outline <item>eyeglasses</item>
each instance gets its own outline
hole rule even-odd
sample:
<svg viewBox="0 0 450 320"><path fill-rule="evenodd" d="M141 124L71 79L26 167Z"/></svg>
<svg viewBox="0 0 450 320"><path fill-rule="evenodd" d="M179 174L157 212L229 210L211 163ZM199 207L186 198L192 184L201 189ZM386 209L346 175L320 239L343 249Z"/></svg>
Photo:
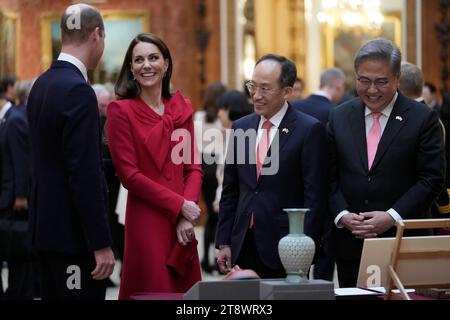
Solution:
<svg viewBox="0 0 450 320"><path fill-rule="evenodd" d="M257 86L256 84L251 81L249 81L245 84L250 94L250 95L254 95L259 87L261 94L261 95L265 96L269 94L274 90L277 88L270 88L270 87L265 85L261 86Z"/></svg>
<svg viewBox="0 0 450 320"><path fill-rule="evenodd" d="M372 86L372 84L377 88L385 88L389 83L390 82L388 78L380 78L373 80L371 80L365 77L358 77L357 80L359 82L360 86L364 88L368 88Z"/></svg>

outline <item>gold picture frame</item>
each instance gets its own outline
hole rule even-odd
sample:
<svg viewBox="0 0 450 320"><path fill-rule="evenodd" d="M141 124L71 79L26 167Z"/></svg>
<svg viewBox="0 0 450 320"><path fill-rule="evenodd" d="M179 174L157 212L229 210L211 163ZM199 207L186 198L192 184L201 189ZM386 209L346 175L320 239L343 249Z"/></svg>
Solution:
<svg viewBox="0 0 450 320"><path fill-rule="evenodd" d="M16 13L0 9L0 76L11 75L17 75L19 68L19 62L18 53L20 52L19 47L19 41L20 29L19 17Z"/></svg>
<svg viewBox="0 0 450 320"><path fill-rule="evenodd" d="M355 84L355 78L353 62L358 49L367 41L379 37L383 37L393 41L401 48L402 43L401 24L401 17L400 13L392 13L384 15L384 21L380 29L372 31L355 28L351 30L338 29L328 25L324 29L323 35L325 46L324 68L336 67L341 68L345 73L347 80L346 79L347 88L354 88Z"/></svg>
<svg viewBox="0 0 450 320"><path fill-rule="evenodd" d="M126 50L131 40L140 32L149 32L150 20L150 16L148 12L140 11L116 12L118 11L101 11L104 22L106 35L105 42L105 50L101 60L97 68L89 75L92 82L97 82L102 83L110 81L114 81L122 65ZM42 16L41 21L42 55L42 69L46 70L59 53L61 47L60 36L60 20L61 14L47 13Z"/></svg>

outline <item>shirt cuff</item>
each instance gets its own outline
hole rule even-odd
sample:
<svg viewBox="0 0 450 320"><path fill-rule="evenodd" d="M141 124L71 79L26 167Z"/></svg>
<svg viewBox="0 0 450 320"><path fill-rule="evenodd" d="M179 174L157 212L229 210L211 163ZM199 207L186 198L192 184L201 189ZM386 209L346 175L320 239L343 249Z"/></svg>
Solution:
<svg viewBox="0 0 450 320"><path fill-rule="evenodd" d="M398 222L398 221L402 220L402 218L395 209L391 208L388 211L387 209L387 213L391 215L391 216L394 220L395 222L395 226Z"/></svg>
<svg viewBox="0 0 450 320"><path fill-rule="evenodd" d="M351 213L347 210L344 210L340 212L335 219L334 222L337 228L342 229L344 226L340 223L339 222L341 218L345 215Z"/></svg>

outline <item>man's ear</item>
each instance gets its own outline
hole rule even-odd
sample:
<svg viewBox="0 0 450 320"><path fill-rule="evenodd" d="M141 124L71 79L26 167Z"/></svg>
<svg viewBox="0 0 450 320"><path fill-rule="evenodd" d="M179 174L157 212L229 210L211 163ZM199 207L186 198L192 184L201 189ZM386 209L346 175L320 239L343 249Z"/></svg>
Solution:
<svg viewBox="0 0 450 320"><path fill-rule="evenodd" d="M94 30L93 35L95 40L97 41L104 37L105 35L105 34L104 30L99 27L96 27Z"/></svg>
<svg viewBox="0 0 450 320"><path fill-rule="evenodd" d="M289 100L290 96L291 96L293 91L293 87L289 86L290 87L286 87L282 90L284 90L283 98L287 100Z"/></svg>

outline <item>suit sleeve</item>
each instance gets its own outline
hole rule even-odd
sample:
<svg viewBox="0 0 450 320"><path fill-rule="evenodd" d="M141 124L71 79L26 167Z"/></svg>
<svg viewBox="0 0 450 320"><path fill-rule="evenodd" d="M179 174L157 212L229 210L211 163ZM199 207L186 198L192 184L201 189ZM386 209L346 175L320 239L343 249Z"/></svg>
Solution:
<svg viewBox="0 0 450 320"><path fill-rule="evenodd" d="M307 214L305 222L305 232L315 240L316 244L319 244L326 215L327 186L328 178L328 159L326 133L323 124L319 122L313 125L306 138L302 153L302 172L304 183L304 203L306 208L311 208L311 211Z"/></svg>
<svg viewBox="0 0 450 320"><path fill-rule="evenodd" d="M29 197L30 176L29 141L28 125L25 117L16 116L11 118L8 124L7 136L6 137L11 152L12 162L14 173L14 181L15 197Z"/></svg>
<svg viewBox="0 0 450 320"><path fill-rule="evenodd" d="M404 219L413 218L409 216L409 212L417 212L417 208L422 208L425 212L429 206L441 191L444 185L445 167L445 156L441 130L439 126L437 115L435 112L429 112L424 120L421 130L417 147L416 167L417 173L417 182L392 206Z"/></svg>
<svg viewBox="0 0 450 320"><path fill-rule="evenodd" d="M191 201L198 202L199 200L201 190L202 180L203 173L200 164L200 159L197 147L195 134L194 129L194 124L192 115L187 122L187 129L190 134L190 145L192 147L188 149L191 151L190 158L192 161L183 164L184 178L184 198Z"/></svg>
<svg viewBox="0 0 450 320"><path fill-rule="evenodd" d="M335 219L340 212L348 208L348 205L340 189L339 184L339 172L338 170L339 166L338 159L337 150L334 132L334 113L331 109L330 114L329 121L327 125L328 142L329 162L329 197L328 199L329 211L333 220Z"/></svg>
<svg viewBox="0 0 450 320"><path fill-rule="evenodd" d="M239 195L239 179L237 167L237 163L236 140L233 134L230 138L227 148L227 152L224 169L223 187L221 196L215 244L217 248L221 245L231 245L231 233L235 218ZM237 130L233 124L232 130Z"/></svg>
<svg viewBox="0 0 450 320"><path fill-rule="evenodd" d="M68 176L68 185L74 210L79 215L84 233L89 249L98 250L110 246L112 241L108 222L107 197L106 183L103 173L100 146L100 129L99 116L96 97L92 89L86 84L80 84L72 89L66 98L67 102L64 106L64 119L62 145L65 170Z"/></svg>
<svg viewBox="0 0 450 320"><path fill-rule="evenodd" d="M144 175L139 169L136 155L133 144L131 125L125 112L117 102L113 102L108 106L107 117L107 125L108 143L115 168L119 178L125 188L145 202L150 206L162 212L168 216L174 225L175 224L184 202L184 197L163 186Z"/></svg>

